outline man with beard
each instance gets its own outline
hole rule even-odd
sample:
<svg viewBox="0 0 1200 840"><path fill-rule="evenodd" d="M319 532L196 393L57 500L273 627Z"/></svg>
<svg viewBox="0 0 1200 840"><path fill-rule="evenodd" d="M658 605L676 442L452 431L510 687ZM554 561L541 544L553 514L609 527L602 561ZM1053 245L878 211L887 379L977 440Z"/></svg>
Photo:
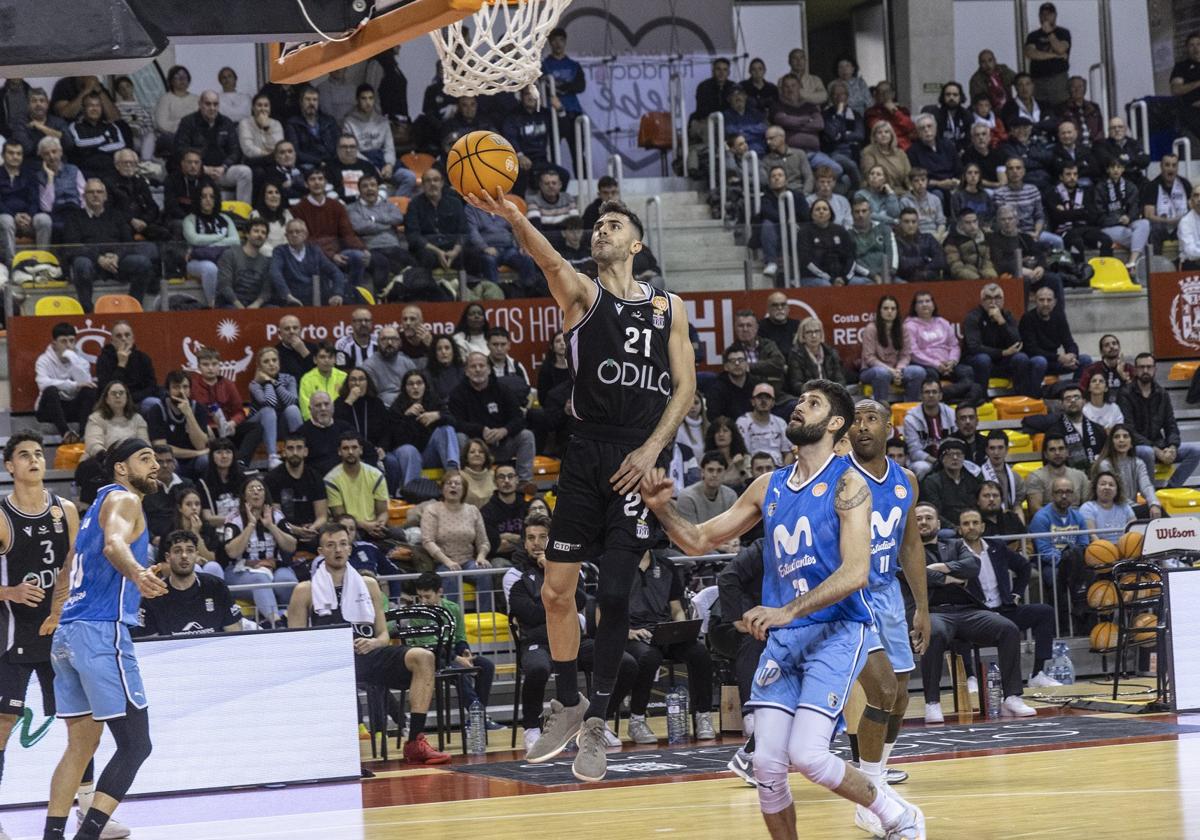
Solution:
<svg viewBox="0 0 1200 840"><path fill-rule="evenodd" d="M195 572L198 538L191 531L177 530L164 537L163 545L169 574L167 578L168 591L163 597L144 600L141 607L142 625L137 636L197 635L241 631L242 614L224 580L211 575Z"/></svg>
<svg viewBox="0 0 1200 840"><path fill-rule="evenodd" d="M142 497L158 490L158 464L150 443L133 437L109 449L106 464L114 482L101 488L82 522L65 577L72 582L64 600L54 603L49 621L57 627L52 644L57 714L68 721L68 745L52 779L44 838L63 838L70 806L86 765L90 762L106 724L117 748L99 779L94 800L82 820L75 840L98 840L112 814L128 790L151 749L146 696L128 628L137 625L140 599L166 595L167 587L150 566L150 542L142 507Z"/></svg>
<svg viewBox="0 0 1200 840"><path fill-rule="evenodd" d="M526 753L530 763L543 763L556 757L573 739L579 744L572 771L581 781L599 781L606 773L604 726L629 632L629 598L642 554L652 546L654 520L642 499L638 484L653 470L668 466L677 428L692 405L695 389L695 360L682 299L633 276L633 260L642 247L643 224L622 202L603 203L591 237L592 255L599 269L596 281L576 272L521 211L497 190L496 195L466 197L474 207L502 216L511 225L518 244L535 260L563 312L573 378L572 413L578 422L568 444L559 479L559 496L552 523L543 594L557 698L552 701L540 738ZM597 604L601 615L595 636L595 664L592 696L586 703L577 688L579 629L573 596L583 561L597 561L601 567ZM488 360L473 354L468 361L468 377L474 365Z"/></svg>
<svg viewBox="0 0 1200 840"><path fill-rule="evenodd" d="M317 537L328 516L327 497L322 475L306 463L309 453L305 436L299 431L288 434L284 439L283 462L266 474L264 483L287 520L289 531L306 551L315 549Z"/></svg>
<svg viewBox="0 0 1200 840"><path fill-rule="evenodd" d="M983 483L992 482L996 484L999 494L1001 508L1005 511L1010 512L1023 522L1022 502L1025 498L1025 487L1023 479L1007 463L1010 442L1004 431L999 429L988 430L986 438L986 449L987 459L981 464L979 477Z"/></svg>
<svg viewBox="0 0 1200 840"><path fill-rule="evenodd" d="M1017 514L1011 510L1005 510L1002 506L1001 487L996 481L986 480L981 483L976 499L982 520L984 537L1008 536L1026 533L1026 527ZM1015 540L1008 543L1008 547L1019 552L1022 540Z"/></svg>
<svg viewBox="0 0 1200 840"><path fill-rule="evenodd" d="M1099 341L1100 358L1082 369L1078 378L1079 383L1086 383L1095 375L1104 376L1107 386L1107 398L1109 402L1115 402L1120 389L1133 381L1135 372L1133 365L1123 359L1120 341L1114 334L1104 334Z"/></svg>
<svg viewBox="0 0 1200 840"><path fill-rule="evenodd" d="M855 407L854 423L849 434L852 451L848 459L867 481L872 497L871 534L871 564L868 588L878 638L873 640L867 662L857 682L862 694L853 689L846 722L854 726L859 755L858 769L877 784L888 785L887 761L896 742L908 704L908 682L915 665L912 652L923 653L929 633L929 619L924 573L924 557L912 512L917 500L917 483L914 474L888 459L884 450L893 430L888 409L875 400L860 400ZM877 836L883 831L876 816L861 805L856 808L855 824ZM897 575L902 565L915 603L911 632L906 617L905 603Z"/></svg>
<svg viewBox="0 0 1200 840"><path fill-rule="evenodd" d="M1180 432L1169 395L1155 380L1156 361L1153 354L1145 352L1135 356L1135 380L1120 389L1117 400L1126 424L1130 427L1137 455L1145 463L1149 474L1153 475L1157 464L1177 466L1166 485L1171 488L1182 487L1200 462L1200 443L1181 443ZM1081 503L1084 499L1080 495L1076 500Z"/></svg>
<svg viewBox="0 0 1200 840"><path fill-rule="evenodd" d="M386 407L390 407L400 393L404 376L418 366L410 357L401 352L402 340L400 330L394 326L385 326L379 331L375 351L361 366L371 377L376 386L377 394Z"/></svg>
<svg viewBox="0 0 1200 840"><path fill-rule="evenodd" d="M796 812L786 776L792 766L813 782L871 811L891 840L924 838L923 812L829 752L830 741L841 718L846 689L862 671L873 632L873 615L865 588L870 580L872 495L866 480L847 458L836 457L834 448L854 422L854 404L844 387L824 379L806 382L789 422L788 437L798 450L795 464L759 477L727 512L700 524L687 523L671 500L673 482L658 468L642 484L642 496L674 543L691 556L706 554L762 519L771 543L764 546L763 604L746 612L742 620L755 638L767 640L747 706L755 710L754 772L764 821L773 840L796 839Z"/></svg>

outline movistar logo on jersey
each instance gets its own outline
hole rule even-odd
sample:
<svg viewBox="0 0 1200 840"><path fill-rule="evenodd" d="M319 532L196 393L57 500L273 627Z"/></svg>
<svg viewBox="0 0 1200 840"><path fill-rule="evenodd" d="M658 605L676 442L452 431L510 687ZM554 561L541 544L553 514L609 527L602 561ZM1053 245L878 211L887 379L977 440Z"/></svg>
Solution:
<svg viewBox="0 0 1200 840"><path fill-rule="evenodd" d="M607 385L618 385L622 387L634 387L656 392L668 397L671 395L671 377L669 371L658 371L648 364L637 364L629 361L619 362L610 358L601 362L597 369L597 377L600 382Z"/></svg>
<svg viewBox="0 0 1200 840"><path fill-rule="evenodd" d="M773 536L777 557L781 558L786 555L795 555L800 550L801 538L803 536L805 547L811 548L813 544L812 530L811 525L807 516L801 516L796 522L794 530L790 530L782 523L775 526Z"/></svg>
<svg viewBox="0 0 1200 840"><path fill-rule="evenodd" d="M885 538L890 537L898 524L899 524L902 516L902 510L897 506L893 506L890 511L886 519L882 516L878 510L873 510L871 514L871 529L872 537Z"/></svg>

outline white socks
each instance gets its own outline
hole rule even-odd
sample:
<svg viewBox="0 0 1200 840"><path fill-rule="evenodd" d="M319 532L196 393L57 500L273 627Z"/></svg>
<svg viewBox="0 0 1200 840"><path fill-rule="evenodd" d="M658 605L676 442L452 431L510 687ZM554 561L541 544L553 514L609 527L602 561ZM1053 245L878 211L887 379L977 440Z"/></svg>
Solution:
<svg viewBox="0 0 1200 840"><path fill-rule="evenodd" d="M886 792L883 786L876 785L876 797L874 802L867 808L879 818L884 828L892 828L904 814L905 805L903 801Z"/></svg>
<svg viewBox="0 0 1200 840"><path fill-rule="evenodd" d="M93 783L80 786L77 792L77 802L80 810L86 815L93 803L95 791L95 784Z"/></svg>
<svg viewBox="0 0 1200 840"><path fill-rule="evenodd" d="M754 735L754 713L752 712L743 716L743 734L747 739Z"/></svg>
<svg viewBox="0 0 1200 840"><path fill-rule="evenodd" d="M884 742L880 764L881 772L886 770L887 764L894 745L894 743L890 743Z"/></svg>

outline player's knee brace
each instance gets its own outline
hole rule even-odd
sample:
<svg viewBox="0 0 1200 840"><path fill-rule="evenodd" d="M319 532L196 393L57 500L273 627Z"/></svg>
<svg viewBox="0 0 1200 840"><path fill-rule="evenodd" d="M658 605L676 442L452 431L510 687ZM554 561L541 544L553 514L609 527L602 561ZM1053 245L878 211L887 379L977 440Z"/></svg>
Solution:
<svg viewBox="0 0 1200 840"><path fill-rule="evenodd" d="M788 780L788 767L786 762L768 757L756 752L754 758L753 766L760 804L761 811L765 814L779 813L789 807L793 801Z"/></svg>
<svg viewBox="0 0 1200 840"><path fill-rule="evenodd" d="M832 791L841 784L845 774L845 761L829 752L827 747L809 747L791 755L791 763L809 780Z"/></svg>
<svg viewBox="0 0 1200 840"><path fill-rule="evenodd" d="M107 722L117 747L97 782L97 792L106 794L119 801L124 797L142 765L152 753L152 744L149 733L148 714L146 709L129 708L125 717Z"/></svg>
<svg viewBox="0 0 1200 840"><path fill-rule="evenodd" d="M862 719L883 725L888 725L891 716L889 712L869 704L863 707Z"/></svg>

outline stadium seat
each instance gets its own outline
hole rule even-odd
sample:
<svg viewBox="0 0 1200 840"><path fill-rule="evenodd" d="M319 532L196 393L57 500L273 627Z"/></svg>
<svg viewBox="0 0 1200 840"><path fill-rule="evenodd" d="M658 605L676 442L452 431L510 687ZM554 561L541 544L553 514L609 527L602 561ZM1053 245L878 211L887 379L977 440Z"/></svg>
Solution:
<svg viewBox="0 0 1200 840"><path fill-rule="evenodd" d="M1001 377L990 377L988 381L988 389L1005 390L1010 390L1013 386L1012 379Z"/></svg>
<svg viewBox="0 0 1200 840"><path fill-rule="evenodd" d="M401 213L406 213L410 202L410 198L406 196L390 196L388 199L389 203L397 207Z"/></svg>
<svg viewBox="0 0 1200 840"><path fill-rule="evenodd" d="M60 265L58 258L51 252L44 250L36 250L29 249L17 251L12 260L11 265L15 266L27 260L32 260L38 263L48 264L56 266Z"/></svg>
<svg viewBox="0 0 1200 840"><path fill-rule="evenodd" d="M34 315L39 316L50 316L83 315L84 311L80 303L74 298L58 295L53 295L40 298L36 303Z"/></svg>
<svg viewBox="0 0 1200 840"><path fill-rule="evenodd" d="M982 404L977 408L977 419L981 422L990 422L998 420L998 414L995 406L993 402L989 401Z"/></svg>
<svg viewBox="0 0 1200 840"><path fill-rule="evenodd" d="M413 172L419 181L425 172L434 164L435 160L434 156L425 153L413 152L404 153L400 158L400 162L408 169Z"/></svg>
<svg viewBox="0 0 1200 840"><path fill-rule="evenodd" d="M1036 433L1031 436L1031 442L1032 452L1041 452L1044 443L1045 433Z"/></svg>
<svg viewBox="0 0 1200 840"><path fill-rule="evenodd" d="M1097 257L1089 260L1089 265L1095 270L1090 282L1091 288L1104 293L1133 292L1141 291L1142 287L1131 280L1127 268L1119 259L1112 257Z"/></svg>
<svg viewBox="0 0 1200 840"><path fill-rule="evenodd" d="M368 305L375 305L376 301L373 292L363 286L356 286L355 290L362 302Z"/></svg>
<svg viewBox="0 0 1200 840"><path fill-rule="evenodd" d="M920 404L916 402L898 402L891 405L891 421L894 428L898 430L902 427L904 417L908 410Z"/></svg>
<svg viewBox="0 0 1200 840"><path fill-rule="evenodd" d="M481 644L501 643L510 641L509 625L508 615L502 613L492 612L468 613L463 616L467 641L473 649L478 650Z"/></svg>
<svg viewBox="0 0 1200 840"><path fill-rule="evenodd" d="M1200 368L1200 361L1193 360L1176 362L1171 366L1168 378L1171 381L1188 381L1192 379L1197 369Z"/></svg>
<svg viewBox="0 0 1200 840"><path fill-rule="evenodd" d="M98 314L137 313L143 312L143 307L135 298L124 294L107 294L98 298L95 303L94 311Z"/></svg>
<svg viewBox="0 0 1200 840"><path fill-rule="evenodd" d="M993 403L997 412L998 420L1009 420L1020 419L1028 415L1047 414L1045 402L1041 400L1024 396L1003 396L994 398Z"/></svg>
<svg viewBox="0 0 1200 840"><path fill-rule="evenodd" d="M1023 461L1011 464L1013 471L1023 479L1027 479L1030 474L1043 466L1043 462L1039 461Z"/></svg>
<svg viewBox="0 0 1200 840"><path fill-rule="evenodd" d="M233 215L239 219L244 220L249 220L252 212L252 208L250 204L246 202L234 200L225 200L221 202L221 211Z"/></svg>
<svg viewBox="0 0 1200 840"><path fill-rule="evenodd" d="M511 202L520 210L523 216L527 213L527 205L524 199L520 196L510 193L504 197Z"/></svg>
<svg viewBox="0 0 1200 840"><path fill-rule="evenodd" d="M432 480L436 482L440 482L444 476L445 471L441 468L426 468L421 470L421 477Z"/></svg>
<svg viewBox="0 0 1200 840"><path fill-rule="evenodd" d="M53 462L53 468L57 470L67 470L74 471L83 458L84 452L84 443L72 443L70 444L60 444L56 449Z"/></svg>
<svg viewBox="0 0 1200 840"><path fill-rule="evenodd" d="M408 512L412 509L413 505L400 499L389 499L388 504L388 521L390 525L404 526L407 518Z"/></svg>
<svg viewBox="0 0 1200 840"><path fill-rule="evenodd" d="M1155 464L1154 480L1164 482L1170 479L1176 468L1176 464Z"/></svg>
<svg viewBox="0 0 1200 840"><path fill-rule="evenodd" d="M1026 454L1035 452L1032 442L1032 439L1030 435L1019 430L1005 429L1004 432L1009 441L1009 452L1013 454Z"/></svg>
<svg viewBox="0 0 1200 840"><path fill-rule="evenodd" d="M1200 515L1200 491L1193 488L1165 488L1155 491L1160 503L1166 512L1173 516L1184 515Z"/></svg>
<svg viewBox="0 0 1200 840"><path fill-rule="evenodd" d="M540 455L536 455L534 459L533 471L535 476L555 476L559 474L561 467L561 462L559 459Z"/></svg>

